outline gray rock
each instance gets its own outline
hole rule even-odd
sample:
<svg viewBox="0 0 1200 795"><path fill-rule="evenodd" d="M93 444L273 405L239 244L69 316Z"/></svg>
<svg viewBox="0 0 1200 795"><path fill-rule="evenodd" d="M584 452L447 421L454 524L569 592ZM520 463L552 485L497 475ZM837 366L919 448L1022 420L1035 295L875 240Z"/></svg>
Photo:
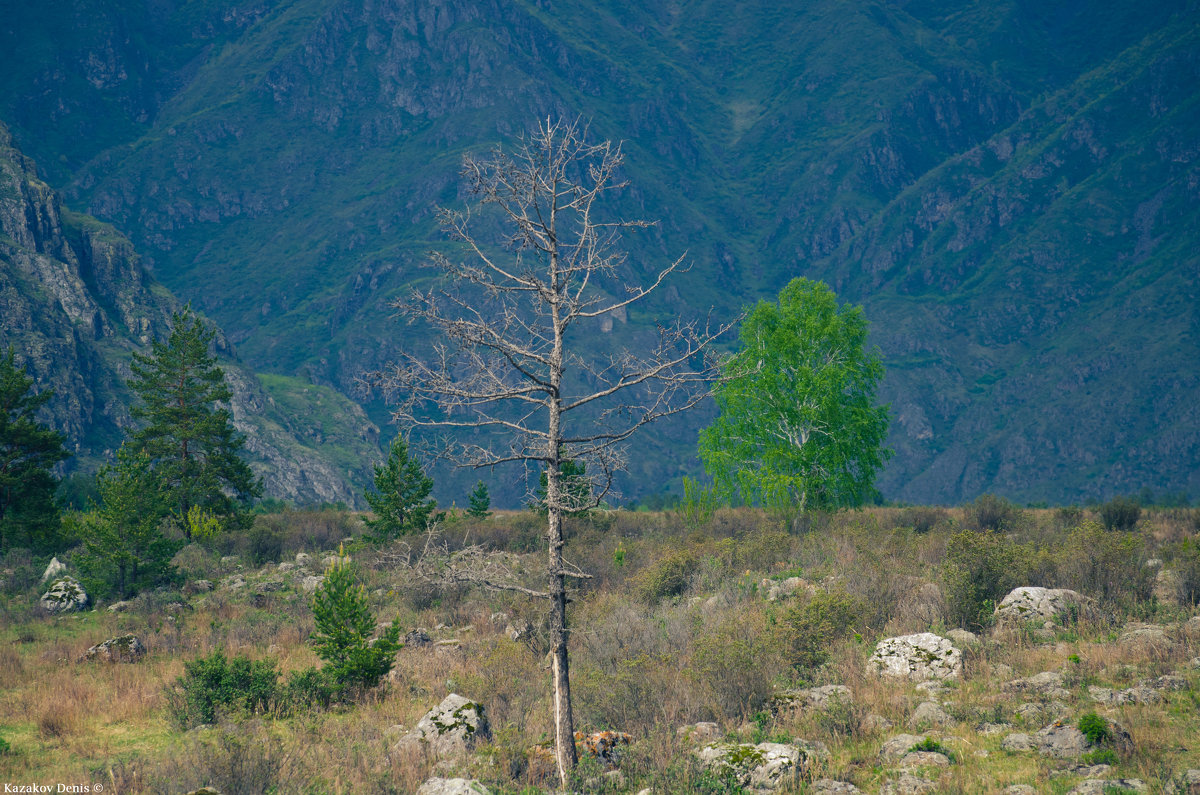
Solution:
<svg viewBox="0 0 1200 795"><path fill-rule="evenodd" d="M906 771L901 773L899 777L892 779L885 783L881 791L881 795L922 795L936 790L936 785L932 782L917 776L910 772Z"/></svg>
<svg viewBox="0 0 1200 795"><path fill-rule="evenodd" d="M1015 673L1011 666L1001 663L991 665L991 671L994 676L998 678L1007 680Z"/></svg>
<svg viewBox="0 0 1200 795"><path fill-rule="evenodd" d="M1023 752L1032 751L1034 747L1032 739L1029 734L1021 733L1013 733L1006 736L1001 743L1001 748L1006 751L1013 752Z"/></svg>
<svg viewBox="0 0 1200 795"><path fill-rule="evenodd" d="M879 761L882 766L887 766L899 761L916 745L926 740L926 735L899 734L890 738L883 743L878 755Z"/></svg>
<svg viewBox="0 0 1200 795"><path fill-rule="evenodd" d="M459 778L444 778L434 777L424 782L418 789L416 795L490 795L490 791L478 781Z"/></svg>
<svg viewBox="0 0 1200 795"><path fill-rule="evenodd" d="M89 596L77 580L67 575L56 580L40 598L40 605L49 612L54 614L85 610L90 602Z"/></svg>
<svg viewBox="0 0 1200 795"><path fill-rule="evenodd" d="M686 741L699 745L711 744L720 739L722 735L719 725L714 722L700 722L681 726L677 730L677 734Z"/></svg>
<svg viewBox="0 0 1200 795"><path fill-rule="evenodd" d="M517 621L519 622L510 623L506 626L505 633L508 638L514 642L517 642L530 635L534 629L531 623L527 621Z"/></svg>
<svg viewBox="0 0 1200 795"><path fill-rule="evenodd" d="M404 640L405 647L422 647L432 644L431 638L424 629L418 628L412 630L405 635Z"/></svg>
<svg viewBox="0 0 1200 795"><path fill-rule="evenodd" d="M1047 714L1046 708L1039 704L1027 702L1017 706L1016 713L1026 724L1042 724Z"/></svg>
<svg viewBox="0 0 1200 795"><path fill-rule="evenodd" d="M228 590L237 590L245 586L246 582L243 576L239 574L235 574L224 578L220 582L221 588Z"/></svg>
<svg viewBox="0 0 1200 795"><path fill-rule="evenodd" d="M115 663L133 663L139 661L146 653L146 649L143 643L136 635L126 634L108 640L102 643L89 648L82 657L80 661L90 661L97 660Z"/></svg>
<svg viewBox="0 0 1200 795"><path fill-rule="evenodd" d="M910 728L919 729L926 727L939 727L951 725L956 721L938 704L931 701L920 703L914 711L909 721Z"/></svg>
<svg viewBox="0 0 1200 795"><path fill-rule="evenodd" d="M869 713L862 719L861 728L864 732L885 732L891 730L893 725L888 719L883 716L876 713Z"/></svg>
<svg viewBox="0 0 1200 795"><path fill-rule="evenodd" d="M304 567L309 566L312 562L312 557L309 553L300 552L296 554L294 561L297 567Z"/></svg>
<svg viewBox="0 0 1200 795"><path fill-rule="evenodd" d="M723 775L731 773L742 786L758 792L772 792L778 790L794 775L803 771L807 767L811 754L801 746L772 743L760 743L756 745L731 743L706 745L695 753L707 768Z"/></svg>
<svg viewBox="0 0 1200 795"><path fill-rule="evenodd" d="M1160 676L1151 680L1144 680L1138 684L1139 686L1152 688L1157 690L1180 691L1188 688L1187 680L1183 677L1173 674Z"/></svg>
<svg viewBox="0 0 1200 795"><path fill-rule="evenodd" d="M133 606L133 602L129 600L122 600L109 605L108 610L111 613L119 613L124 612Z"/></svg>
<svg viewBox="0 0 1200 795"><path fill-rule="evenodd" d="M809 594L815 593L816 589L812 584L799 577L791 577L780 581L765 578L761 582L761 587L767 601L774 601L792 596L801 590Z"/></svg>
<svg viewBox="0 0 1200 795"><path fill-rule="evenodd" d="M811 688L786 690L775 695L772 700L773 704L776 708L801 707L821 711L826 711L832 707L839 704L848 706L853 704L852 692L848 686L835 684Z"/></svg>
<svg viewBox="0 0 1200 795"><path fill-rule="evenodd" d="M1002 791L1002 795L1037 795L1037 791L1032 786L1023 784L1015 784L1009 786Z"/></svg>
<svg viewBox="0 0 1200 795"><path fill-rule="evenodd" d="M296 569L297 565L291 562L283 562L277 565L277 572L285 574Z"/></svg>
<svg viewBox="0 0 1200 795"><path fill-rule="evenodd" d="M878 644L868 663L881 675L909 678L914 681L923 681L931 679L958 678L962 670L962 653L948 640L932 633L919 633L910 635L882 639Z"/></svg>
<svg viewBox="0 0 1200 795"><path fill-rule="evenodd" d="M1040 625L1047 621L1054 622L1063 619L1092 615L1096 612L1093 599L1068 589L1051 589L1039 587L1021 587L1013 590L1002 600L995 612L998 623L1002 625L1020 625L1034 620Z"/></svg>
<svg viewBox="0 0 1200 795"><path fill-rule="evenodd" d="M1114 790L1122 791L1149 792L1147 785L1141 779L1087 779L1068 792L1068 795L1103 795Z"/></svg>
<svg viewBox="0 0 1200 795"><path fill-rule="evenodd" d="M1034 740L1038 752L1045 756L1061 759L1077 759L1089 750L1089 745L1086 737L1076 726L1054 723L1043 728L1035 735Z"/></svg>
<svg viewBox="0 0 1200 795"><path fill-rule="evenodd" d="M1144 686L1139 686L1120 691L1096 686L1088 686L1088 694L1093 700L1107 705L1116 706L1128 704L1154 704L1161 700L1160 694L1154 689Z"/></svg>
<svg viewBox="0 0 1200 795"><path fill-rule="evenodd" d="M49 563L42 576L40 582L44 583L53 580L66 573L67 568L55 555Z"/></svg>
<svg viewBox="0 0 1200 795"><path fill-rule="evenodd" d="M1164 785L1164 792L1168 795L1200 795L1200 769L1189 769L1175 776Z"/></svg>
<svg viewBox="0 0 1200 795"><path fill-rule="evenodd" d="M490 729L482 706L457 694L451 694L421 719L413 730L404 735L393 747L394 752L413 747L423 747L437 757L460 755L471 749L477 741L490 735Z"/></svg>
<svg viewBox="0 0 1200 795"><path fill-rule="evenodd" d="M1065 680L1062 673L1047 671L1028 677L1007 682L1002 687L1003 692L1033 694L1047 698L1069 698L1069 692L1065 687Z"/></svg>
<svg viewBox="0 0 1200 795"><path fill-rule="evenodd" d="M899 760L898 766L903 768L920 767L947 767L951 764L948 757L942 753L927 751L910 751Z"/></svg>
<svg viewBox="0 0 1200 795"><path fill-rule="evenodd" d="M323 583L325 579L323 575L306 575L301 582L302 589L308 593L312 593Z"/></svg>
<svg viewBox="0 0 1200 795"><path fill-rule="evenodd" d="M977 732L983 735L988 736L1005 733L1011 731L1012 725L1005 723L994 723L986 722L977 726Z"/></svg>
<svg viewBox="0 0 1200 795"><path fill-rule="evenodd" d="M1167 633L1166 628L1160 625L1135 622L1130 622L1125 625L1117 641L1122 645L1140 647L1165 647L1173 644Z"/></svg>
<svg viewBox="0 0 1200 795"><path fill-rule="evenodd" d="M823 778L812 782L807 791L813 795L839 795L843 793L858 793L862 791L854 785L848 782L839 781L827 778Z"/></svg>
<svg viewBox="0 0 1200 795"><path fill-rule="evenodd" d="M189 583L189 590L193 593L206 593L214 590L214 585L210 580L204 579L200 579Z"/></svg>

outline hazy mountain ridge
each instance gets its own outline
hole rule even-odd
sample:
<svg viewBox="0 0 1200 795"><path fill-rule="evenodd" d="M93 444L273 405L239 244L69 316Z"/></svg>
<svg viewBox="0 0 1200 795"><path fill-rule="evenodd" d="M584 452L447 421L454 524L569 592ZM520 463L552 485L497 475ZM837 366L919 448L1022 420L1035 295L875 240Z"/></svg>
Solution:
<svg viewBox="0 0 1200 795"><path fill-rule="evenodd" d="M513 0L416 6L400 1L313 0L287 5L212 2L176 9L131 2L99 9L85 25L73 2L57 27L48 10L23 12L32 40L12 42L27 58L4 82L4 112L21 111L18 137L49 149L85 108L102 129L92 142L70 140L68 162L53 165L70 197L130 234L158 277L220 321L249 363L274 372L302 372L349 393L357 376L409 341L386 305L414 279L427 248L444 245L432 219L433 204L457 202L457 158L520 131L541 114L584 113L599 134L625 139L632 185L616 211L663 219L659 228L628 240L635 275L687 249L697 268L662 294L657 312L731 311L802 274L830 280L845 299L864 303L891 371L884 391L893 404L895 457L882 479L888 497L952 502L988 489L1023 498L1074 499L1146 486L1200 492L1194 472L1200 423L1188 409L1197 375L1194 313L1172 302L1188 285L1196 204L1190 200L1196 4L974 3L950 10L933 3L820 3L792 9L775 4L655 3L636 9L608 2L543 4ZM689 468L689 434L675 429L647 442L635 488L663 488ZM1115 257L1103 224L1148 228L1142 262ZM634 315L603 344L617 344L650 318ZM38 108L56 114L49 142L38 142ZM1173 185L1151 214L1151 185ZM1106 208L1086 235L1073 231L1099 207Z"/></svg>
<svg viewBox="0 0 1200 795"><path fill-rule="evenodd" d="M44 421L66 434L68 447L76 454L67 467L89 471L109 458L124 439L124 429L135 425L128 408L135 398L126 386L131 353L166 335L172 314L181 308L177 299L145 274L129 241L109 226L62 208L58 194L37 178L33 162L12 147L7 129L0 123L0 324L4 348L11 344L41 390L52 388L56 395L46 407ZM344 501L355 505L360 499L360 485L379 456L378 431L355 404L327 388L305 384L298 379L273 376L264 386L256 374L235 359L232 346L220 335L216 346L234 396L231 406L235 427L247 437L247 455L267 494L301 503Z"/></svg>

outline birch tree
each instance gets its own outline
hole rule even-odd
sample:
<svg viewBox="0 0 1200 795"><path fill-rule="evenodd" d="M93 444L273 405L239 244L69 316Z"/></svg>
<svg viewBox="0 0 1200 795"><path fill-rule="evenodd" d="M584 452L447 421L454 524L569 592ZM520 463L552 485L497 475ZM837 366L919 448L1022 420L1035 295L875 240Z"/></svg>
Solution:
<svg viewBox="0 0 1200 795"><path fill-rule="evenodd" d="M394 365L368 379L395 403L395 419L417 432L441 431L441 451L460 465L480 467L514 464L545 473L546 561L545 588L529 588L504 572L494 558L480 558L474 567L457 558L464 578L548 601L556 761L564 786L576 761L569 675L568 581L589 577L564 558L563 516L596 507L612 493L614 475L623 467L625 442L647 424L690 408L705 397L719 367L709 344L730 326L678 319L658 325L651 340L639 340L638 349L600 355L589 342L604 318L642 303L673 274L685 270L683 256L664 265L636 284L619 242L623 231L652 225L605 214L602 201L626 185L619 173L624 158L619 143L589 141L587 128L578 122L546 121L507 150L499 145L484 157L466 156L461 173L470 201L463 209L440 209L441 226L458 245L452 252L432 255L441 277L438 284L396 305L414 322L428 324L438 340L430 353L405 352ZM562 466L567 459L585 465L592 489L564 489Z"/></svg>

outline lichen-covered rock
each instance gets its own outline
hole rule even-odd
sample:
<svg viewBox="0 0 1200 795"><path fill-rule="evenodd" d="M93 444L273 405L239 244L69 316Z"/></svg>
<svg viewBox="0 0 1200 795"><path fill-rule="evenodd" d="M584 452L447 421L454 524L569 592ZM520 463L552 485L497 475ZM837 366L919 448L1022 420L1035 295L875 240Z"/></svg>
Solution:
<svg viewBox="0 0 1200 795"><path fill-rule="evenodd" d="M705 766L721 775L732 774L742 786L756 792L772 792L778 790L788 781L805 770L810 759L818 755L798 745L771 743L747 744L725 743L706 746L695 752Z"/></svg>
<svg viewBox="0 0 1200 795"><path fill-rule="evenodd" d="M1083 595L1068 589L1052 589L1040 587L1019 587L1008 593L996 609L995 614L998 623L1002 625L1017 625L1032 621L1042 623L1089 616L1095 613L1094 601Z"/></svg>
<svg viewBox="0 0 1200 795"><path fill-rule="evenodd" d="M57 557L53 557L42 575L40 582L44 583L52 580L66 574L67 567L59 561Z"/></svg>
<svg viewBox="0 0 1200 795"><path fill-rule="evenodd" d="M949 630L945 636L952 642L961 647L977 646L980 642L979 636L968 630L959 628Z"/></svg>
<svg viewBox="0 0 1200 795"><path fill-rule="evenodd" d="M1128 704L1153 704L1161 700L1160 694L1155 690L1149 687L1139 686L1119 691L1097 686L1088 686L1088 694L1093 700L1106 705L1117 706Z"/></svg>
<svg viewBox="0 0 1200 795"><path fill-rule="evenodd" d="M936 785L932 782L922 778L908 771L904 771L897 777L886 782L881 791L881 795L922 795L936 790Z"/></svg>
<svg viewBox="0 0 1200 795"><path fill-rule="evenodd" d="M323 583L325 579L323 575L308 575L303 578L301 583L303 590L308 593L312 593Z"/></svg>
<svg viewBox="0 0 1200 795"><path fill-rule="evenodd" d="M60 613L84 610L90 602L90 598L79 582L71 577L64 576L55 581L48 590L40 599L40 605L50 613Z"/></svg>
<svg viewBox="0 0 1200 795"><path fill-rule="evenodd" d="M839 795L846 794L859 793L862 791L851 783L826 778L822 778L813 782L806 791L815 795Z"/></svg>
<svg viewBox="0 0 1200 795"><path fill-rule="evenodd" d="M1045 727L1038 732L1033 739L1038 752L1045 756L1061 759L1077 759L1089 750L1089 744L1085 735L1076 726L1054 723Z"/></svg>
<svg viewBox="0 0 1200 795"><path fill-rule="evenodd" d="M1002 750L1013 752L1024 752L1033 750L1034 747L1032 739L1027 733L1013 733L1008 735L1002 740L1001 745Z"/></svg>
<svg viewBox="0 0 1200 795"><path fill-rule="evenodd" d="M402 737L392 749L398 751L413 747L421 747L438 757L460 755L470 750L479 740L489 736L490 730L482 705L457 694L451 694L419 721L415 728Z"/></svg>
<svg viewBox="0 0 1200 795"><path fill-rule="evenodd" d="M935 679L958 678L962 670L962 653L949 640L932 633L919 633L910 635L888 638L879 642L869 662L882 675L904 677L917 681Z"/></svg>
<svg viewBox="0 0 1200 795"><path fill-rule="evenodd" d="M899 759L898 766L903 768L924 767L947 767L951 764L948 757L942 753L930 751L911 751Z"/></svg>
<svg viewBox="0 0 1200 795"><path fill-rule="evenodd" d="M827 711L836 706L849 706L853 704L853 699L851 689L844 685L831 684L812 688L783 690L772 697L772 705L775 709L800 708L806 708L821 711Z"/></svg>
<svg viewBox="0 0 1200 795"><path fill-rule="evenodd" d="M133 663L139 661L146 653L146 649L143 643L136 635L126 634L108 640L102 643L89 648L82 657L80 661L87 661L98 660L115 663Z"/></svg>
<svg viewBox="0 0 1200 795"><path fill-rule="evenodd" d="M133 602L129 600L121 600L109 605L107 609L111 613L119 613L124 612L133 606Z"/></svg>
<svg viewBox="0 0 1200 795"><path fill-rule="evenodd" d="M416 795L490 795L490 790L478 781L459 778L446 778L434 777L424 782L418 789Z"/></svg>
<svg viewBox="0 0 1200 795"><path fill-rule="evenodd" d="M810 594L814 593L816 589L812 584L800 577L792 577L781 580L762 579L761 588L767 601L775 601L792 596L801 591Z"/></svg>
<svg viewBox="0 0 1200 795"><path fill-rule="evenodd" d="M1143 647L1166 647L1172 645L1171 639L1167 633L1166 628L1160 625L1135 622L1130 622L1124 626L1118 640L1121 645Z"/></svg>

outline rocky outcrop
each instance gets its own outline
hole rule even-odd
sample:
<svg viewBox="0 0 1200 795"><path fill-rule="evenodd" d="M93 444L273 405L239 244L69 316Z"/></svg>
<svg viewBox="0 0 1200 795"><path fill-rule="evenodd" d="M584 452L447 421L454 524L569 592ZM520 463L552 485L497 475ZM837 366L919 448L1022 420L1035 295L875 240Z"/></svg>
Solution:
<svg viewBox="0 0 1200 795"><path fill-rule="evenodd" d="M802 772L810 760L820 757L820 749L806 748L796 744L760 743L755 745L728 743L705 746L696 752L702 764L721 775L730 775L738 781L740 785L754 792L775 792Z"/></svg>
<svg viewBox="0 0 1200 795"><path fill-rule="evenodd" d="M888 638L880 641L868 662L881 675L907 678L918 682L933 679L958 678L962 670L962 653L948 640L932 633L920 633L911 635Z"/></svg>
<svg viewBox="0 0 1200 795"><path fill-rule="evenodd" d="M90 602L90 598L80 583L72 577L61 577L53 583L49 589L40 597L40 605L49 612L54 614L78 611L86 609Z"/></svg>
<svg viewBox="0 0 1200 795"><path fill-rule="evenodd" d="M404 735L393 747L394 752L417 748L428 752L437 757L458 756L466 753L481 739L491 736L483 706L457 694L450 694L436 707L424 715L413 730Z"/></svg>
<svg viewBox="0 0 1200 795"><path fill-rule="evenodd" d="M44 583L52 580L66 573L67 567L59 561L57 557L53 557L44 572L40 581Z"/></svg>
<svg viewBox="0 0 1200 795"><path fill-rule="evenodd" d="M131 633L113 638L89 648L82 657L81 661L101 661L113 663L134 663L142 659L146 653L146 648L139 637Z"/></svg>
<svg viewBox="0 0 1200 795"><path fill-rule="evenodd" d="M1002 625L1014 626L1029 622L1043 623L1048 621L1057 622L1089 616L1095 612L1094 601L1089 598L1069 589L1052 589L1040 587L1019 587L1007 594L996 609L995 614L998 623Z"/></svg>
<svg viewBox="0 0 1200 795"><path fill-rule="evenodd" d="M460 778L446 778L434 777L424 782L417 790L416 795L490 795L490 790L477 781Z"/></svg>

